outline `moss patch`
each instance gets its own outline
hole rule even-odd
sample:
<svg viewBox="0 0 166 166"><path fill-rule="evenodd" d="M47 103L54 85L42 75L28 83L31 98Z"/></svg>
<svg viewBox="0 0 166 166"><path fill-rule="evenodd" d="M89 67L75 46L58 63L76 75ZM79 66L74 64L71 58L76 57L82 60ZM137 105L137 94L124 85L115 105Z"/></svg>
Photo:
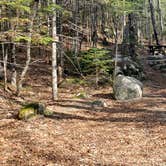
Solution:
<svg viewBox="0 0 166 166"><path fill-rule="evenodd" d="M24 107L19 110L18 114L18 118L21 120L27 120L37 115L38 114L44 115L45 107L43 104L37 103L31 103L24 106Z"/></svg>
<svg viewBox="0 0 166 166"><path fill-rule="evenodd" d="M46 109L44 112L44 116L48 117L46 116L52 116L53 114L53 112L49 110Z"/></svg>
<svg viewBox="0 0 166 166"><path fill-rule="evenodd" d="M23 109L19 110L18 117L20 120L27 120L37 115L37 110L35 110L35 109L31 107L32 108L21 108Z"/></svg>

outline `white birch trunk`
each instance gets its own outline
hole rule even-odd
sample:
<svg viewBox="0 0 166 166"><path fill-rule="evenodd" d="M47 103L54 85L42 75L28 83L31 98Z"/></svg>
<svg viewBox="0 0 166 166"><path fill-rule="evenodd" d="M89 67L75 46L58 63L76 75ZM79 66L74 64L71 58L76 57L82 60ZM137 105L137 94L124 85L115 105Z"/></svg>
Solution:
<svg viewBox="0 0 166 166"><path fill-rule="evenodd" d="M57 34L56 19L56 11L54 11L52 21L52 35L54 42L53 40L52 47L52 94L53 100L57 100L58 98L58 82L57 67L57 42L56 44L57 40ZM52 0L52 1L55 5L56 1L56 0Z"/></svg>

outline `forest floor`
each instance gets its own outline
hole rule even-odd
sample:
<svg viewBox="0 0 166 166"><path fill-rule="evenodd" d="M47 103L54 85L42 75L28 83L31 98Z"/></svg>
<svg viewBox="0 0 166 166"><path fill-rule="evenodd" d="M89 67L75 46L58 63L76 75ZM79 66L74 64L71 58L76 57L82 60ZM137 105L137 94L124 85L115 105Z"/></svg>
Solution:
<svg viewBox="0 0 166 166"><path fill-rule="evenodd" d="M166 166L166 78L160 73L149 68L146 69L147 80L144 83L144 96L142 100L130 102L120 102L113 100L112 87L106 87L96 90L90 87L82 87L74 85L70 85L64 88L60 88L60 98L58 102L52 102L51 97L51 79L47 76L51 74L48 65L45 64L39 69L32 66L30 72L34 79L28 79L21 97L11 96L0 89L0 166L14 165L19 166L65 165L69 166L82 165L122 165L131 166L135 165L142 166L149 166L153 165ZM21 121L16 118L18 110L25 101L28 102L37 101L44 102L50 110L55 113L49 117L44 117L40 116L27 122ZM95 108L90 104L95 100L103 100L107 103L107 107L103 108ZM82 91L86 91L88 97L84 99L79 99L74 96Z"/></svg>

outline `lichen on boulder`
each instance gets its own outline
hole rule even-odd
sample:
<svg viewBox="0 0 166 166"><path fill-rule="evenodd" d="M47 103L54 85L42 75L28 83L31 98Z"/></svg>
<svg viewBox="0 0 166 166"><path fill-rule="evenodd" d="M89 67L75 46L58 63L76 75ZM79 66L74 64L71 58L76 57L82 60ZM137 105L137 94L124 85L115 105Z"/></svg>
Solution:
<svg viewBox="0 0 166 166"><path fill-rule="evenodd" d="M32 103L28 104L21 108L18 113L18 118L21 120L27 120L31 118L36 116L37 114L44 115L45 107L43 104L39 103Z"/></svg>

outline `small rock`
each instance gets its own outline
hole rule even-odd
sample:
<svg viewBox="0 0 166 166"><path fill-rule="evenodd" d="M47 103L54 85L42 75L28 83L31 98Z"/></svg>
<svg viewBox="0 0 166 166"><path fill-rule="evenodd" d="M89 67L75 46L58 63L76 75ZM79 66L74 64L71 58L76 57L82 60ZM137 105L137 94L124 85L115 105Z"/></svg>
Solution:
<svg viewBox="0 0 166 166"><path fill-rule="evenodd" d="M99 100L96 100L91 103L91 104L93 108L98 107L107 107L107 103L103 101Z"/></svg>

